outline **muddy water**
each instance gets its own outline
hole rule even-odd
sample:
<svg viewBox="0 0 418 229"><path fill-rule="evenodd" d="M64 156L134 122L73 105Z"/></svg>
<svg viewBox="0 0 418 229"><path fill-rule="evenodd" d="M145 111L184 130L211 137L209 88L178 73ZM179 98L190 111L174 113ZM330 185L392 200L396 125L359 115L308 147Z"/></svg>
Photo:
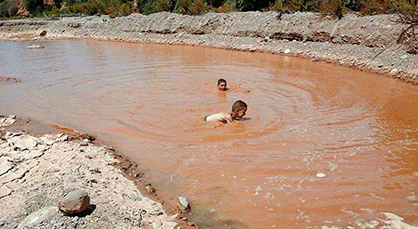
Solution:
<svg viewBox="0 0 418 229"><path fill-rule="evenodd" d="M84 41L52 41L39 43L46 47L41 50L28 50L23 48L30 43L0 42L0 76L23 79L21 84L0 84L0 113L26 116L95 134L114 145L146 170L146 179L152 182L162 196L185 195L191 202L194 214L192 218L202 225L212 228L299 228L329 226L354 226L380 224L383 212L391 212L403 217L407 223L418 223L418 88L389 78L322 63L314 63L306 60L267 54L237 52L205 48ZM231 104L238 99L244 100L249 106L246 119L226 126L219 126L202 122L205 115L230 110ZM216 92L216 80L221 77L228 80L230 89L225 93ZM316 173L324 173L326 177L318 178Z"/></svg>

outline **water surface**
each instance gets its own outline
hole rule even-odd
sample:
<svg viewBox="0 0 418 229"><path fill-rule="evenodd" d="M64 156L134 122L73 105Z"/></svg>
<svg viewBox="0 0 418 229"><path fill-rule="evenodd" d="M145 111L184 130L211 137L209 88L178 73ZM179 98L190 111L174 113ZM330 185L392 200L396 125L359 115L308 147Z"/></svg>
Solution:
<svg viewBox="0 0 418 229"><path fill-rule="evenodd" d="M391 212L403 217L409 223L418 223L418 88L386 77L322 63L270 54L238 52L205 48L89 41L37 41L46 47L40 50L28 50L23 48L31 43L1 41L0 46L0 76L19 78L23 83L11 84L0 84L0 113L31 117L46 122L69 127L93 134L115 146L145 170L145 179L153 183L161 196L169 197L183 195L190 200L194 214L192 218L202 225L214 228L319 228L323 226L358 226L384 219L381 212ZM231 104L239 98L248 104L247 119L221 127L202 121L205 115L230 110ZM231 89L225 93L216 92L217 78L226 78ZM326 174L325 179L315 176L320 172Z"/></svg>

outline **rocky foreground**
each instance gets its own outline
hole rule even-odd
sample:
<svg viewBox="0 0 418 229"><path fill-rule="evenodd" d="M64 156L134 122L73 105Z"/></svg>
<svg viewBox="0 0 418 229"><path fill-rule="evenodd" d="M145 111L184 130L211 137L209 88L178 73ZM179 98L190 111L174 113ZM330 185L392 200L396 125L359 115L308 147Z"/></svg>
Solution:
<svg viewBox="0 0 418 229"><path fill-rule="evenodd" d="M8 117L0 117L0 228L134 228L180 228L174 216L168 215L161 204L141 194L138 188L132 180L125 177L119 165L121 161L115 157L113 150L107 147L94 145L88 138L73 140L67 134L48 134L36 137L20 132L9 132L4 128L14 124L16 120L13 115Z"/></svg>
<svg viewBox="0 0 418 229"><path fill-rule="evenodd" d="M316 61L325 61L388 75L413 83L418 83L418 56L406 52L406 48L396 42L399 36L408 25L397 22L398 16L394 15L359 16L347 14L340 20L319 15L314 13L305 13L283 14L276 12L253 12L211 13L200 16L191 16L162 12L149 15L134 14L124 17L110 18L106 16L73 17L50 19L28 19L4 21L0 22L0 39L13 40L19 40L77 38L89 38L105 40L203 46L246 51L258 51L304 57Z"/></svg>

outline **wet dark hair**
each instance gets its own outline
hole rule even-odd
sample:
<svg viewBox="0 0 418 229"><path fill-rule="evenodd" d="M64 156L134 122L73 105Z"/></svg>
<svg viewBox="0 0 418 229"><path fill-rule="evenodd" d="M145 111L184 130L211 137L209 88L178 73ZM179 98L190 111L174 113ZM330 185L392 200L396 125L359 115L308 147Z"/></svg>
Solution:
<svg viewBox="0 0 418 229"><path fill-rule="evenodd" d="M225 79L221 78L222 79L218 79L217 84L218 85L222 83L223 82L227 83Z"/></svg>
<svg viewBox="0 0 418 229"><path fill-rule="evenodd" d="M241 100L239 100L235 102L234 103L232 106L232 111L235 111L239 109L246 108L247 108L247 104Z"/></svg>

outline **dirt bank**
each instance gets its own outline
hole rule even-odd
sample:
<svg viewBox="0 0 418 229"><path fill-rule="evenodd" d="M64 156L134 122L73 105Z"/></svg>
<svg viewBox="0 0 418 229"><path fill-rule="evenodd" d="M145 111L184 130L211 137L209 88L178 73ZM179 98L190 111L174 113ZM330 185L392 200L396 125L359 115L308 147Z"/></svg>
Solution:
<svg viewBox="0 0 418 229"><path fill-rule="evenodd" d="M147 16L136 14L112 19L107 16L73 17L54 20L34 19L14 20L0 22L0 39L14 40L31 39L90 38L105 40L109 40L171 44L195 45L247 51L259 51L298 56L311 59L315 61L320 60L353 67L389 75L409 82L418 83L418 56L407 53L403 47L395 42L405 25L396 23L397 15L382 15L361 17L354 15L345 15L341 20L329 18L323 18L318 14L310 13L280 14L276 12L247 12L220 14L212 13L201 16L189 16L163 12ZM41 36L43 31L47 32L45 36Z"/></svg>
<svg viewBox="0 0 418 229"><path fill-rule="evenodd" d="M46 125L27 119L17 119L13 116L5 117L0 116L0 228L151 228L192 228L192 224L180 219L180 214L175 214L175 209L171 206L171 214L166 213L161 203L157 202L145 195L147 188L152 190L152 187L141 182L140 178L141 174L131 163L119 155L111 148L97 144L93 136L78 133ZM82 190L88 193L90 200L89 208L80 214L67 216L58 210L58 205L71 190ZM140 192L138 187L146 186L144 191Z"/></svg>

